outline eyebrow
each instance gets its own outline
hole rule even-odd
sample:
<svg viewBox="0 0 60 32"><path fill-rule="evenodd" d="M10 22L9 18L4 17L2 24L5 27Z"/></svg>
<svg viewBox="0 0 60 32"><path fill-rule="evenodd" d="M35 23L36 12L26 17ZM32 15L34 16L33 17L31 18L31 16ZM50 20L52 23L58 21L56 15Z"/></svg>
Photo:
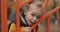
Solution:
<svg viewBox="0 0 60 32"><path fill-rule="evenodd" d="M42 7L42 4L37 4L38 7Z"/></svg>
<svg viewBox="0 0 60 32"><path fill-rule="evenodd" d="M33 14L38 14L35 12L33 12Z"/></svg>
<svg viewBox="0 0 60 32"><path fill-rule="evenodd" d="M33 14L37 15L37 13L33 12ZM40 13L39 16L41 15Z"/></svg>

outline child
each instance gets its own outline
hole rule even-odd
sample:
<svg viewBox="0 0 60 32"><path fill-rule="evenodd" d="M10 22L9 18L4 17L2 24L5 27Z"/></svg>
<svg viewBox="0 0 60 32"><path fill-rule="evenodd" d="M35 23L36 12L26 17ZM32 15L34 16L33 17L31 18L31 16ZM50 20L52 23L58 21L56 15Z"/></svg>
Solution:
<svg viewBox="0 0 60 32"><path fill-rule="evenodd" d="M34 2L20 9L21 11L20 12L21 22L21 26L20 31L23 32L32 32L31 27L32 26L37 22L35 21L38 21L42 14L42 6L41 8L42 4L39 2ZM9 32L16 32L16 24L15 26L16 18L15 12L16 13L15 11L13 14L12 12L12 14L10 18L11 18L10 21L12 22L10 26ZM36 28L38 31L37 27Z"/></svg>

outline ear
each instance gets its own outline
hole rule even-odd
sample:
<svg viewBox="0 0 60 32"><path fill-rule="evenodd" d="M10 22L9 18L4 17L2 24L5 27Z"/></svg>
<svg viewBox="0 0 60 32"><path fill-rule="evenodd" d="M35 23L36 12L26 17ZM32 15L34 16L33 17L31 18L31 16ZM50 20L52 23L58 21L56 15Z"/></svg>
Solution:
<svg viewBox="0 0 60 32"><path fill-rule="evenodd" d="M24 7L26 12L27 11L28 11L30 7L31 6L27 5Z"/></svg>
<svg viewBox="0 0 60 32"><path fill-rule="evenodd" d="M24 15L29 11L30 7L31 6L27 5L25 6Z"/></svg>
<svg viewBox="0 0 60 32"><path fill-rule="evenodd" d="M24 14L25 16L28 10L25 9L24 12Z"/></svg>

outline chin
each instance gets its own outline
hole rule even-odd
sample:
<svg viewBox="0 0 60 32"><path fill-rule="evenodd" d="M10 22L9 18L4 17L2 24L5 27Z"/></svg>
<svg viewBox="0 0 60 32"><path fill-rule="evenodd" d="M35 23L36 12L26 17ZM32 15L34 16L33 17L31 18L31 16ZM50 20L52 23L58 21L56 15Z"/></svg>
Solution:
<svg viewBox="0 0 60 32"><path fill-rule="evenodd" d="M33 25L28 25L31 27Z"/></svg>

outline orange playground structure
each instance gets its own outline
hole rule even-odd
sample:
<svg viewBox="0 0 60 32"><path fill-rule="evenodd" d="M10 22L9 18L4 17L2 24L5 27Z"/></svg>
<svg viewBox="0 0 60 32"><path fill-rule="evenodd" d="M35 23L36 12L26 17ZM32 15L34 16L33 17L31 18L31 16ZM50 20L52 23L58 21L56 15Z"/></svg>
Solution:
<svg viewBox="0 0 60 32"><path fill-rule="evenodd" d="M58 19L58 22L60 23L60 11L59 10L60 10L60 6L57 7L53 9L52 10L45 14L43 13L42 17L37 21L37 23L35 23L33 26L31 26L31 28L33 30L33 32L36 32L36 30L35 27L39 24L45 19L47 20L46 23L48 23L46 24L46 30L47 30L47 32L50 32L50 16L54 13L56 12L59 11L58 17L59 19ZM7 0L1 0L1 2L2 4L1 4L1 10L2 10L1 12L2 12L2 32L8 32L8 25L7 25L7 3L6 2L7 2ZM17 32L20 32L20 29L19 28L20 28L20 15L19 14L20 12L19 12L19 8L25 5L25 4L28 4L30 2L34 0L29 0L25 2L23 4L20 4L20 0L16 0L16 17L17 19L16 18ZM43 11L45 12L46 11L46 7L48 3L48 0L45 0L45 2L43 6ZM59 24L59 27L60 27L60 24ZM60 29L60 28L59 29Z"/></svg>

